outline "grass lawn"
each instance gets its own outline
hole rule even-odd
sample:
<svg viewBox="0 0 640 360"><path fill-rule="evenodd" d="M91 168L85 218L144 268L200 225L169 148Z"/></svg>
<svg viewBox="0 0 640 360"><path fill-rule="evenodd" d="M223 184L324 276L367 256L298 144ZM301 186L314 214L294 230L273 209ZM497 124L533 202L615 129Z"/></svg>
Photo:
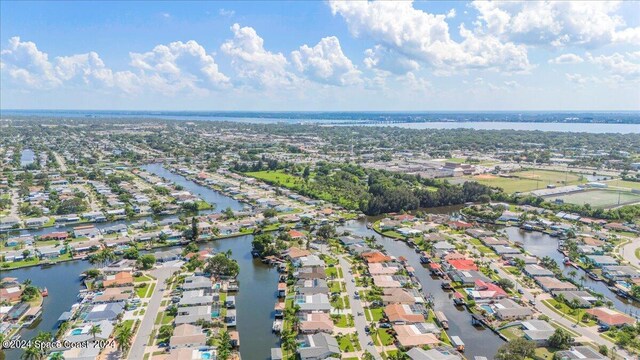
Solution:
<svg viewBox="0 0 640 360"><path fill-rule="evenodd" d="M582 175L578 174L562 172L558 171L542 170L529 170L513 173L512 175L525 179L529 179L538 180L545 188L547 184L564 185L568 185L585 183L588 181Z"/></svg>
<svg viewBox="0 0 640 360"><path fill-rule="evenodd" d="M342 291L342 287L340 282L336 281L332 281L330 282L329 283L330 290L333 294L333 292L338 292L338 293Z"/></svg>
<svg viewBox="0 0 640 360"><path fill-rule="evenodd" d="M143 287L136 288L136 293L139 298L145 298L148 290L149 288L149 283L145 283Z"/></svg>
<svg viewBox="0 0 640 360"><path fill-rule="evenodd" d="M304 180L300 177L284 173L282 170L273 171L265 170L266 171L250 172L245 173L245 175L252 177L274 184L283 186L287 188L297 190L301 189L304 185Z"/></svg>
<svg viewBox="0 0 640 360"><path fill-rule="evenodd" d="M381 232L383 233L381 234L387 237L403 240L406 237L401 234L395 231L390 230L388 231Z"/></svg>
<svg viewBox="0 0 640 360"><path fill-rule="evenodd" d="M205 201L200 200L196 202L198 211L213 209L213 206Z"/></svg>
<svg viewBox="0 0 640 360"><path fill-rule="evenodd" d="M2 269L11 269L23 267L36 265L40 262L38 258L32 258L32 259L13 262L3 262L1 266Z"/></svg>
<svg viewBox="0 0 640 360"><path fill-rule="evenodd" d="M561 303L554 299L550 299L541 301L548 307L557 313L563 315L572 320L576 322L578 318L585 314L585 309L576 309L573 314L569 313L574 309L572 309L564 303ZM593 326L597 324L594 320L590 320L586 323L580 321L579 324L581 326ZM558 306L558 308L555 307Z"/></svg>
<svg viewBox="0 0 640 360"><path fill-rule="evenodd" d="M141 275L143 276L135 277L134 278L134 282L143 282L152 280L151 278L145 275Z"/></svg>
<svg viewBox="0 0 640 360"><path fill-rule="evenodd" d="M354 334L346 334L348 335L341 336L338 341L339 345L340 348L342 352L348 352L359 351L360 349L360 345L357 336Z"/></svg>
<svg viewBox="0 0 640 360"><path fill-rule="evenodd" d="M610 186L620 187L624 188L635 189L640 189L640 182L628 181L617 179L615 180L608 181L604 182L606 183Z"/></svg>
<svg viewBox="0 0 640 360"><path fill-rule="evenodd" d="M535 349L535 354L536 358L541 359L553 359L554 353L559 350L558 349L543 347L539 347Z"/></svg>
<svg viewBox="0 0 640 360"><path fill-rule="evenodd" d="M636 248L635 254L636 258L640 259L640 248L638 248L637 250Z"/></svg>
<svg viewBox="0 0 640 360"><path fill-rule="evenodd" d="M522 329L519 328L521 327L516 325L516 326L509 327L499 331L503 335L510 341L520 338L524 337L524 333Z"/></svg>
<svg viewBox="0 0 640 360"><path fill-rule="evenodd" d="M381 345L385 346L393 344L394 340L393 336L387 333L387 329L377 329L378 338L374 339L376 345L380 346Z"/></svg>
<svg viewBox="0 0 640 360"><path fill-rule="evenodd" d="M465 178L489 186L502 188L506 193L524 192L547 187L545 186L547 185L532 179L506 178L486 174L484 174Z"/></svg>
<svg viewBox="0 0 640 360"><path fill-rule="evenodd" d="M338 272L336 268L334 267L327 267L325 270L325 274L330 278L334 278L338 277Z"/></svg>
<svg viewBox="0 0 640 360"><path fill-rule="evenodd" d="M570 194L547 198L546 200L551 201L558 199L560 199L567 203L582 205L587 203L594 207L600 208L613 206L618 204L618 199L621 204L636 202L640 201L640 195L629 192L621 192L613 190L607 190L600 189L596 190L584 191Z"/></svg>
<svg viewBox="0 0 640 360"><path fill-rule="evenodd" d="M370 320L369 318L366 320L372 321L376 321L376 322L383 318L384 314L383 312L383 308L372 308L368 310L370 313Z"/></svg>
<svg viewBox="0 0 640 360"><path fill-rule="evenodd" d="M343 314L339 315L332 315L332 318L334 321L335 326L341 328L347 328L352 326L352 322L349 319L347 315Z"/></svg>

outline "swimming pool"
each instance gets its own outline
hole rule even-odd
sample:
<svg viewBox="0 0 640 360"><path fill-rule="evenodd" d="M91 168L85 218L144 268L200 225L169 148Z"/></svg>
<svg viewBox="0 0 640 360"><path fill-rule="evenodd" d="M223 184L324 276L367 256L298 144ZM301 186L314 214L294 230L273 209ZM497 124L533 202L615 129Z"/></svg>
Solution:
<svg viewBox="0 0 640 360"><path fill-rule="evenodd" d="M211 358L211 353L207 351L208 352L201 352L201 354L200 358L204 360L212 359Z"/></svg>
<svg viewBox="0 0 640 360"><path fill-rule="evenodd" d="M493 314L494 312L494 310L488 305L480 305L481 308L485 310L488 314Z"/></svg>
<svg viewBox="0 0 640 360"><path fill-rule="evenodd" d="M83 328L77 328L72 330L71 335L81 335L83 330L81 329Z"/></svg>

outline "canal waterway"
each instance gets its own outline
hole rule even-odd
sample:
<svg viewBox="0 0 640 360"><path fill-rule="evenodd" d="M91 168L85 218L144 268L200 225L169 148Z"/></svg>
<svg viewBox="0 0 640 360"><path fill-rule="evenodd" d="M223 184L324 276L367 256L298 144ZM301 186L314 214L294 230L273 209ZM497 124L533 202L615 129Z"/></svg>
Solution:
<svg viewBox="0 0 640 360"><path fill-rule="evenodd" d="M443 312L449 321L449 328L446 332L451 336L459 336L465 344L465 355L469 358L476 356L484 356L491 359L495 356L498 348L504 344L503 340L489 329L482 327L476 327L471 324L471 314L464 307L457 307L453 304L452 293L443 291L441 287L442 280L436 277L432 277L429 272L420 262L419 255L404 242L381 236L374 231L366 227L367 220L355 220L347 222L344 226L339 228L339 232L347 231L360 236L375 237L378 243L384 247L388 254L397 257L404 256L407 260L409 265L415 269L415 275L423 287L422 291L427 296L431 296L434 310ZM428 212L437 213L453 213L460 207L443 207L445 208L429 209Z"/></svg>
<svg viewBox="0 0 640 360"><path fill-rule="evenodd" d="M566 276L570 277L569 272L574 271L577 273L574 279L579 283L588 288L603 295L605 300L611 300L615 308L628 314L636 315L640 314L640 304L620 297L609 289L607 283L600 281L596 281L587 276L586 272L580 268L564 265L564 255L557 250L558 246L558 239L541 232L525 231L517 227L507 227L502 230L507 237L512 241L522 243L525 250L531 254L541 259L547 256L555 260L559 267Z"/></svg>
<svg viewBox="0 0 640 360"><path fill-rule="evenodd" d="M63 312L69 311L71 307L77 300L78 291L84 287L80 278L80 274L91 267L88 261L82 260L62 262L48 268L32 267L7 271L2 270L2 277L12 277L16 278L21 282L27 279L31 280L33 285L40 288L47 288L49 296L44 298L42 314L38 321L31 325L31 327L21 329L20 334L23 339L31 339L36 336L39 331L43 331L55 333L57 320ZM16 349L6 351L7 359L11 360L20 358L22 351Z"/></svg>
<svg viewBox="0 0 640 360"><path fill-rule="evenodd" d="M277 292L278 274L276 269L268 266L253 258L250 253L253 236L248 235L200 244L201 249L210 249L221 252L231 250L233 258L238 261L240 268L239 282L240 289L236 296L237 320L237 329L240 334L241 356L246 359L268 359L270 355L270 348L279 346L279 338L271 333L274 305L277 300ZM55 333L57 320L63 312L68 311L77 300L78 291L83 288L80 278L81 273L92 267L85 259L60 263L48 268L33 267L6 271L2 270L2 277L15 277L21 282L29 278L35 286L48 289L49 295L43 302L43 313L39 321L30 328L20 330L20 334L23 339L32 339L40 330ZM160 165L151 165L144 167L149 171L176 183L207 201L217 205L214 211L219 212L230 206L235 211L243 209L243 204L213 190L199 185L179 175L171 173ZM36 231L26 231L22 232L34 235L54 231L66 231L66 228L50 228ZM18 350L6 351L7 360L18 360L23 352ZM96 224L97 227L112 226L115 222Z"/></svg>

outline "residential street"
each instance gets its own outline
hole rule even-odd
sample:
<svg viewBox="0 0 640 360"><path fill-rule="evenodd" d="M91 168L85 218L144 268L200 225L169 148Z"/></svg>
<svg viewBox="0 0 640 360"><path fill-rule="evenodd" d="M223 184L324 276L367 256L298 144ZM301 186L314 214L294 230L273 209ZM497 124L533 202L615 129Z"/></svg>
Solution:
<svg viewBox="0 0 640 360"><path fill-rule="evenodd" d="M539 289L537 292L542 293L535 298L535 309L546 316L569 329L581 335L585 340L592 341L600 345L605 345L610 349L617 346L616 345L600 336L596 326L588 327L579 326L573 327L575 322L557 313L542 303L542 300L549 299L552 297L548 294ZM515 283L513 284L518 284L518 288L523 290L523 297L528 301L534 300L534 296L530 290L519 285L515 279L515 277L505 271L495 263L491 263L490 267L494 270L497 270L500 277L509 279ZM630 360L633 359L627 352L621 349L617 349L616 354Z"/></svg>
<svg viewBox="0 0 640 360"><path fill-rule="evenodd" d="M355 326L357 330L359 339L362 349L368 351L377 359L382 359L374 345L368 345L372 341L371 337L366 334L365 329L368 323L364 314L364 309L360 300L361 299L355 299L354 294L357 291L353 275L350 270L351 266L341 254L338 259L343 271L344 278L346 283L346 288L348 293L351 306L351 310L353 314Z"/></svg>
<svg viewBox="0 0 640 360"><path fill-rule="evenodd" d="M153 270L149 273L157 279L157 284L146 309L144 317L137 332L128 356L128 359L135 360L143 360L145 349L154 326L155 319L158 313L161 301L166 288L165 281L167 279L176 271L177 271L181 268L175 264L173 264L168 266L160 265L163 266Z"/></svg>
<svg viewBox="0 0 640 360"><path fill-rule="evenodd" d="M640 260L636 256L636 252L640 247L640 238L635 238L629 243L619 248L620 253L626 261L627 261L632 265L640 269Z"/></svg>

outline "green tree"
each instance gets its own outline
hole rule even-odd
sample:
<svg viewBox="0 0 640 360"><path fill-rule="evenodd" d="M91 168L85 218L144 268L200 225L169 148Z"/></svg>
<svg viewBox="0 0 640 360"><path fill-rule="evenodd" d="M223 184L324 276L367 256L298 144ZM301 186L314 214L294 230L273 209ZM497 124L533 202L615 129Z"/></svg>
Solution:
<svg viewBox="0 0 640 360"><path fill-rule="evenodd" d="M536 346L534 342L522 338L518 338L507 343L499 348L497 353L495 357L496 360L523 360L528 357L532 357L534 355Z"/></svg>
<svg viewBox="0 0 640 360"><path fill-rule="evenodd" d="M316 234L318 238L325 241L336 236L336 231L335 229L332 225L328 224L324 224L326 225L322 225L317 231Z"/></svg>
<svg viewBox="0 0 640 360"><path fill-rule="evenodd" d="M96 340L96 336L102 333L102 330L100 326L98 325L92 325L90 329L89 330L89 334L92 335L94 341Z"/></svg>
<svg viewBox="0 0 640 360"><path fill-rule="evenodd" d="M133 334L130 328L126 326L122 326L117 332L114 339L117 344L118 350L125 354L129 350L133 336Z"/></svg>
<svg viewBox="0 0 640 360"><path fill-rule="evenodd" d="M571 344L574 340L568 332L561 328L555 330L554 334L551 335L548 340L549 345L555 348L560 349L568 349Z"/></svg>
<svg viewBox="0 0 640 360"><path fill-rule="evenodd" d="M205 267L205 271L211 274L218 276L223 276L236 277L239 273L240 269L238 264L236 260L230 258L229 254L225 253L219 253L208 259Z"/></svg>
<svg viewBox="0 0 640 360"><path fill-rule="evenodd" d="M231 344L231 340L228 331L224 330L218 334L219 339L219 343L217 348L218 354L218 359L222 360L226 360L230 357L232 348Z"/></svg>
<svg viewBox="0 0 640 360"><path fill-rule="evenodd" d="M147 254L140 256L136 263L141 269L146 270L150 269L155 265L156 261L156 259L154 255L148 254Z"/></svg>
<svg viewBox="0 0 640 360"><path fill-rule="evenodd" d="M197 241L199 237L199 232L198 225L197 221L195 217L192 217L191 224L191 241Z"/></svg>

